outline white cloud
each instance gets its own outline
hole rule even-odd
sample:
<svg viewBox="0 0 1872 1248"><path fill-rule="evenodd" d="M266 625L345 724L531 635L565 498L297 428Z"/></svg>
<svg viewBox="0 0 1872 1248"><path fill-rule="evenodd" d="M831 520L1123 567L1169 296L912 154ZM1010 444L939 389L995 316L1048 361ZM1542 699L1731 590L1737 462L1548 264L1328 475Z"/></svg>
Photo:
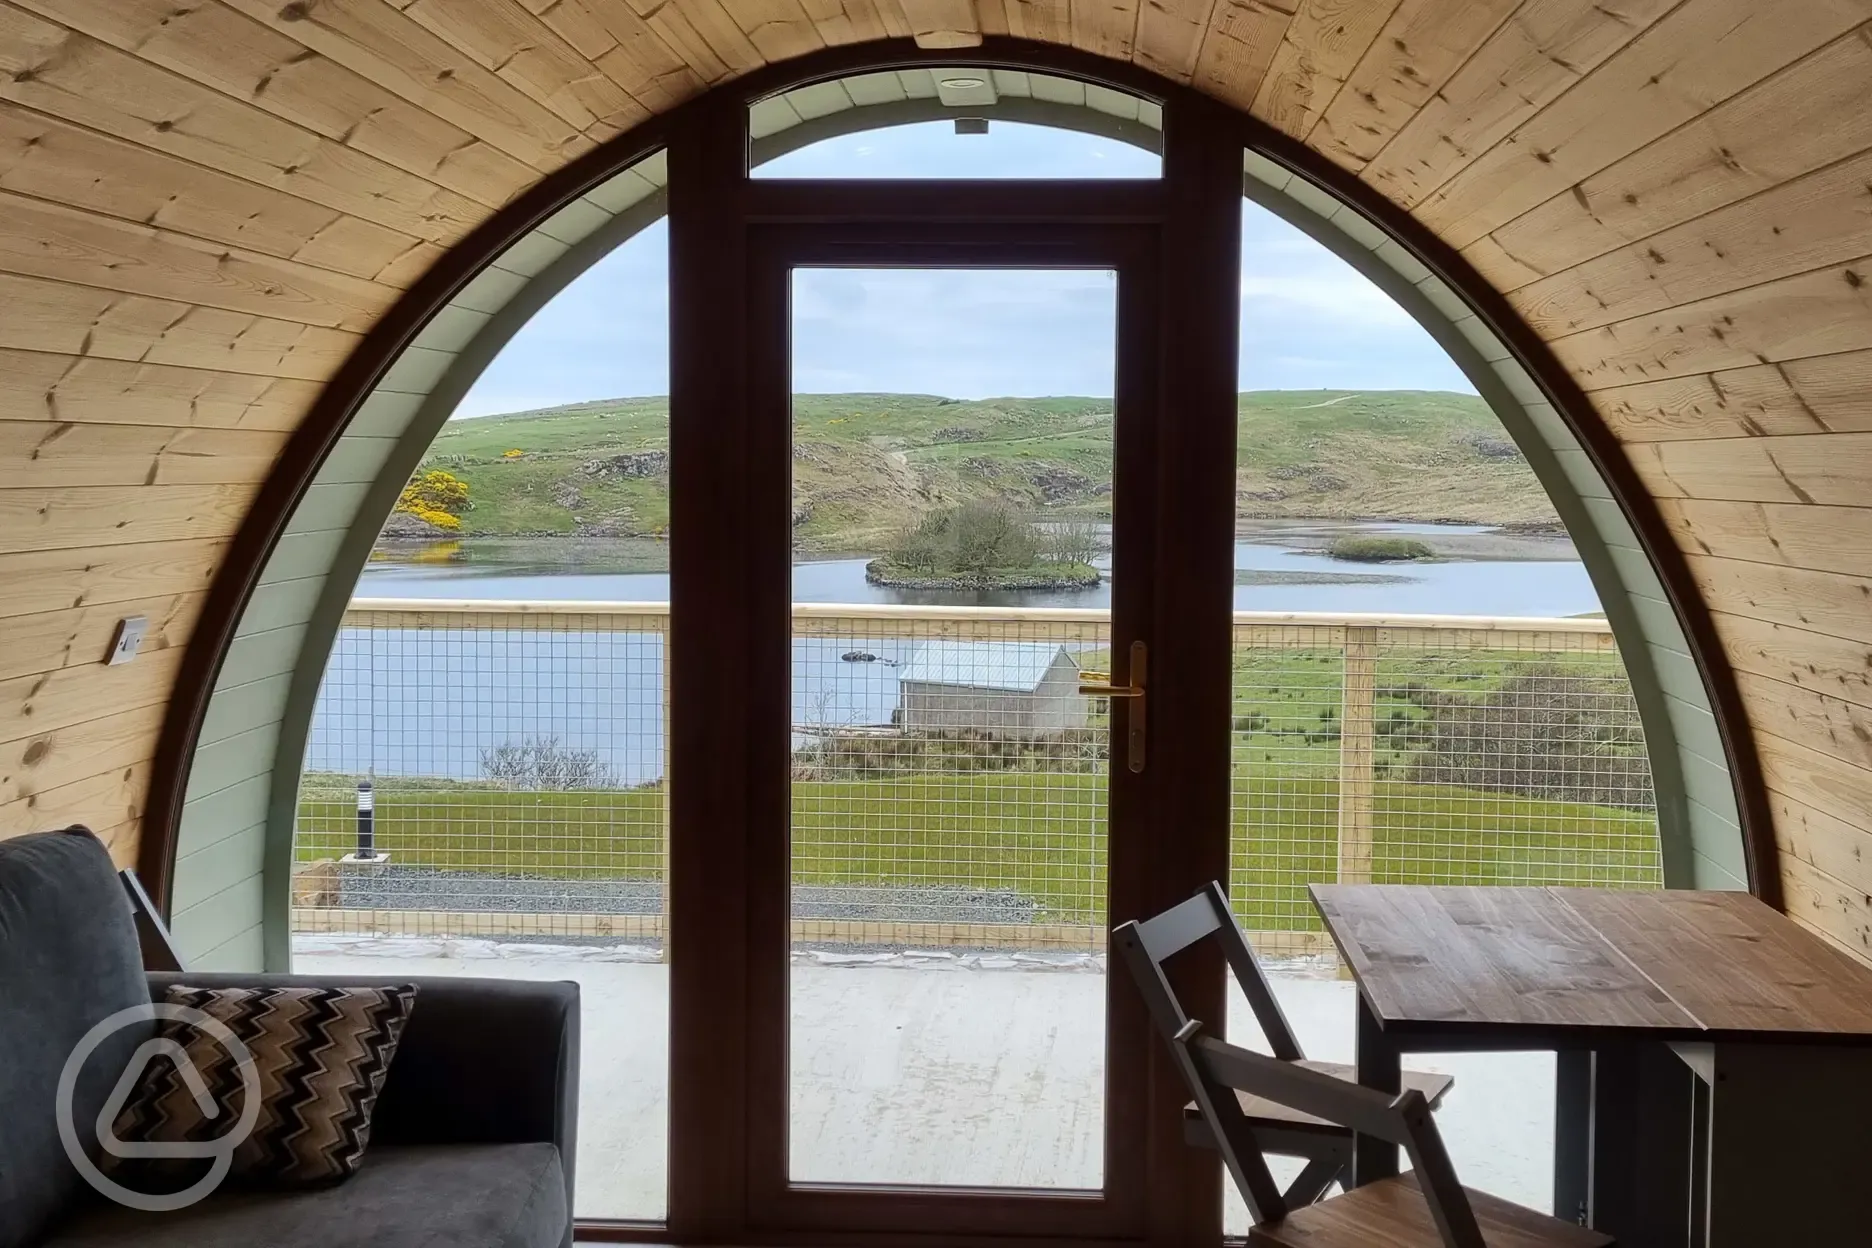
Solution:
<svg viewBox="0 0 1872 1248"><path fill-rule="evenodd" d="M1245 310L1260 300L1286 307L1283 316L1296 310L1366 325L1387 326L1415 326L1415 320L1382 291L1356 272L1342 274L1320 273L1305 275L1271 276L1244 274L1241 281L1241 292Z"/></svg>

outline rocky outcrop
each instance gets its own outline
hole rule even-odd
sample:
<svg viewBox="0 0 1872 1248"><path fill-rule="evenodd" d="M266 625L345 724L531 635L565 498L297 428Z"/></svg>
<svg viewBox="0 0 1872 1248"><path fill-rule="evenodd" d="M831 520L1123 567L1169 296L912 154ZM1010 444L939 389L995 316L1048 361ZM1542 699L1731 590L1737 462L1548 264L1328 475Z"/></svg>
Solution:
<svg viewBox="0 0 1872 1248"><path fill-rule="evenodd" d="M1043 590L1093 588L1101 583L1102 575L1095 567L1083 564L1061 564L1022 569L976 573L942 573L905 569L884 557L867 563L865 574L867 583L886 587L912 589L1013 590Z"/></svg>
<svg viewBox="0 0 1872 1248"><path fill-rule="evenodd" d="M587 461L583 466L583 472L592 477L619 479L648 479L667 476L670 456L666 450L647 450Z"/></svg>
<svg viewBox="0 0 1872 1248"><path fill-rule="evenodd" d="M430 542L458 538L462 534L447 530L409 513L399 511L392 513L381 530L381 537L386 540Z"/></svg>

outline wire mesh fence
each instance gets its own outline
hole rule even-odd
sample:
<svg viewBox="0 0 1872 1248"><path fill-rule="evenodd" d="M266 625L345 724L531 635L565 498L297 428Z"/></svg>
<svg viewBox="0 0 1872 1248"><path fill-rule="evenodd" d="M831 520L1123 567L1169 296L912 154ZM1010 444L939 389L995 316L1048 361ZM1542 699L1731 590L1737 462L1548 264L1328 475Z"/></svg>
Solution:
<svg viewBox="0 0 1872 1248"><path fill-rule="evenodd" d="M299 931L515 936L661 943L666 842L666 605L357 604L348 616L319 696L299 805L294 919ZM1662 881L1653 794L1636 704L1608 628L1602 621L1239 615L1234 659L1231 894L1240 918L1269 952L1321 947L1306 884L1329 881L1655 886ZM792 646L791 813L794 937L801 945L1097 951L1105 915L1107 701L1079 689L1084 676L1109 668L1109 623L1104 611L798 606ZM359 783L369 780L370 848L359 846Z"/></svg>
<svg viewBox="0 0 1872 1248"><path fill-rule="evenodd" d="M1091 948L1104 928L1106 700L1080 693L1081 670L1103 669L1109 624L1094 612L1029 612L1020 620L969 610L917 618L894 608L874 615L835 614L803 607L794 616L792 848L796 939L806 942Z"/></svg>
<svg viewBox="0 0 1872 1248"><path fill-rule="evenodd" d="M1321 929L1304 887L1313 881L1522 885L1659 886L1662 878L1654 794L1637 705L1608 626L1595 620L1488 621L1347 619L1338 623L1266 623L1238 614L1234 674L1234 752L1231 899L1248 928L1296 935L1301 948Z"/></svg>
<svg viewBox="0 0 1872 1248"><path fill-rule="evenodd" d="M296 839L295 920L298 930L454 935L516 935L660 940L666 815L664 763L666 605L609 604L564 611L423 608L410 603L402 608L352 610L346 617L319 693L301 786ZM361 804L371 804L370 848L360 847Z"/></svg>

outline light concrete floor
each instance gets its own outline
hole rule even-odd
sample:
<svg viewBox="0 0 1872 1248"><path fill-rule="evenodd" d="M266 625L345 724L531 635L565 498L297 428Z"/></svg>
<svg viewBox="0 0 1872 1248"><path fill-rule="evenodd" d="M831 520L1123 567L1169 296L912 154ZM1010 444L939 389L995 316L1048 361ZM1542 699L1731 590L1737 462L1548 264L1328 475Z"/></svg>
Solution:
<svg viewBox="0 0 1872 1248"><path fill-rule="evenodd" d="M803 1180L1085 1188L1099 1186L1105 976L1085 969L935 969L927 961L914 965L794 965L791 1174ZM581 983L583 1025L577 1204L580 1216L661 1220L666 1209L667 968L659 963L604 960L612 951L501 944L476 940L357 940L323 937L301 942L295 969L314 974L496 976ZM1549 1054L1467 1054L1412 1058L1411 1066L1451 1073L1457 1081L1437 1118L1461 1178L1470 1185L1545 1211L1550 1205L1553 1061ZM1274 975L1276 991L1309 1057L1350 1061L1353 1047L1353 985L1315 970ZM1231 1189L1224 1211L1227 1231L1246 1233L1246 1212ZM1257 1034L1239 996L1229 1012L1236 1038Z"/></svg>

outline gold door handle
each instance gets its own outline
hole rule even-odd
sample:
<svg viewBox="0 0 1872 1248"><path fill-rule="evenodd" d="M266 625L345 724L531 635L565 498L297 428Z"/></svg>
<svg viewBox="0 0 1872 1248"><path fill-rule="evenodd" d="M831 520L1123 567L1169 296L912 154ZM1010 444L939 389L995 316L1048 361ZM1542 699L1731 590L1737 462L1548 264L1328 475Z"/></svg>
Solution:
<svg viewBox="0 0 1872 1248"><path fill-rule="evenodd" d="M1109 673L1083 672L1078 689L1079 694L1125 700L1126 744L1127 766L1134 773L1144 771L1146 752L1146 700L1148 665L1148 653L1146 643L1140 640L1130 644L1128 684L1113 684L1113 675Z"/></svg>

